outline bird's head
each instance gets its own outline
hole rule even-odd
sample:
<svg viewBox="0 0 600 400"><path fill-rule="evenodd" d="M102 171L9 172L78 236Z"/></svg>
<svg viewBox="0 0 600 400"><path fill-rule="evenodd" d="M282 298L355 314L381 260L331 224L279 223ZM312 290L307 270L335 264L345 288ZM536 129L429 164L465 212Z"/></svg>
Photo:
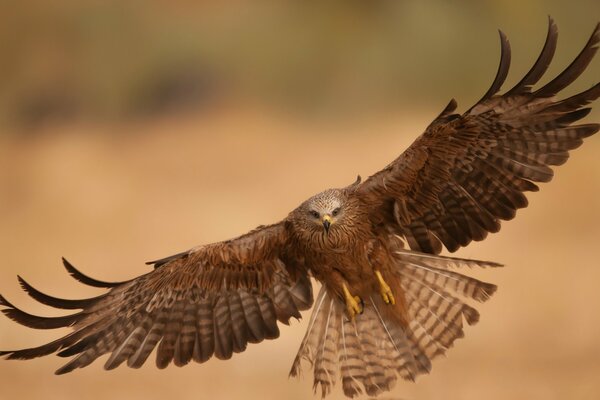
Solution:
<svg viewBox="0 0 600 400"><path fill-rule="evenodd" d="M325 234L329 234L331 230L337 229L337 226L343 222L348 213L348 196L343 190L337 189L330 189L314 196L305 202L295 211L294 215L297 222L301 222L303 226L313 232L320 231Z"/></svg>

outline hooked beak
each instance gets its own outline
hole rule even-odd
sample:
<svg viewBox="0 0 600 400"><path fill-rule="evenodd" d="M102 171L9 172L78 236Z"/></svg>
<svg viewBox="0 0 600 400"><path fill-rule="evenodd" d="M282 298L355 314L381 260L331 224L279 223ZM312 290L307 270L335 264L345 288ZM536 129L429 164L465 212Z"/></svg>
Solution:
<svg viewBox="0 0 600 400"><path fill-rule="evenodd" d="M331 216L326 214L327 215L324 215L322 219L322 223L327 234L329 231L329 229L332 223L332 221Z"/></svg>

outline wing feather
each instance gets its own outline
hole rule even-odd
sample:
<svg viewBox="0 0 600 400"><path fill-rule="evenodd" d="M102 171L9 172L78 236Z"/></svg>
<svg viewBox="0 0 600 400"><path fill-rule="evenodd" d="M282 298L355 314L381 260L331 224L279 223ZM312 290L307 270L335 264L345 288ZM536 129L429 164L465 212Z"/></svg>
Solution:
<svg viewBox="0 0 600 400"><path fill-rule="evenodd" d="M511 89L505 94L508 95L520 94L529 92L530 88L537 83L547 70L554 56L557 44L558 30L556 25L553 19L549 16L547 36L542 50L538 58L527 74Z"/></svg>
<svg viewBox="0 0 600 400"><path fill-rule="evenodd" d="M478 103L484 102L490 98L498 92L505 81L507 77L510 68L511 58L511 53L510 44L505 34L501 31L499 31L500 40L501 46L501 56L499 65L496 76L491 86Z"/></svg>
<svg viewBox="0 0 600 400"><path fill-rule="evenodd" d="M589 114L590 108L584 107L600 96L600 82L587 90L562 100L553 97L577 79L590 63L600 44L600 23L596 26L589 40L573 62L559 75L537 91L531 92L531 86L535 85L547 70L555 52L558 32L554 22L550 17L545 45L534 65L514 87L504 94L497 94L506 78L510 62L510 47L505 35L501 32L501 59L495 79L481 100L462 115L452 114L456 105L453 100L427 129L404 153L385 168L372 176L355 190L371 206L373 221L383 221L390 230L404 236L412 249L430 253L440 253L442 245L452 252L474 240L483 240L489 232L497 232L500 228L500 221L514 219L517 210L529 204L524 192L538 190L537 182L549 182L555 176L552 167L564 164L569 156L569 151L579 147L585 139L600 130L600 124L574 124Z"/></svg>
<svg viewBox="0 0 600 400"><path fill-rule="evenodd" d="M179 367L192 361L203 362L214 356L225 359L245 350L248 344L279 337L277 322L288 323L291 317L300 318L300 312L312 306L312 289L306 271L290 253L287 243L287 231L284 223L259 228L236 239L197 248L153 262L155 269L151 272L129 281L111 283L93 279L82 273L64 259L66 269L75 279L90 286L106 288L109 292L96 297L80 300L66 300L44 294L19 277L22 288L33 298L44 304L63 309L80 309L76 313L59 317L43 317L26 313L0 296L1 311L16 322L35 329L48 329L71 327L74 332L47 344L29 349L0 352L9 359L28 359L55 353L62 357L74 357L56 372L62 374L88 365L104 354L111 354L105 364L105 369L113 369L127 361L127 365L134 368L141 367L156 347L156 365L163 369L172 362Z"/></svg>
<svg viewBox="0 0 600 400"><path fill-rule="evenodd" d="M553 96L574 82L584 71L592 60L598 49L597 45L600 41L600 22L595 28L587 43L578 55L568 67L561 73L558 76L534 93L534 95L541 97L549 97Z"/></svg>

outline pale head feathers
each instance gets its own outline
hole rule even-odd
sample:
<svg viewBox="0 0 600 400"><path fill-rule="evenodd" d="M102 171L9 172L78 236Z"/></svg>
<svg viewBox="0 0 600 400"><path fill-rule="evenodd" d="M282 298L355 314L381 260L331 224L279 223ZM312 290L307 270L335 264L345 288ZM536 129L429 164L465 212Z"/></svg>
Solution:
<svg viewBox="0 0 600 400"><path fill-rule="evenodd" d="M333 227L341 221L344 214L348 196L342 189L329 189L310 198L300 205L297 209L292 212L292 219L296 221L301 228L313 230L316 229L324 231L323 223L324 219L328 219Z"/></svg>
<svg viewBox="0 0 600 400"><path fill-rule="evenodd" d="M321 235L329 236L332 240L339 233L343 231L347 234L349 229L352 230L357 220L362 216L356 196L352 195L352 187L338 189L330 189L320 193L310 198L304 202L296 209L290 213L289 219L294 226L296 232L301 236L314 237L314 235L323 236Z"/></svg>

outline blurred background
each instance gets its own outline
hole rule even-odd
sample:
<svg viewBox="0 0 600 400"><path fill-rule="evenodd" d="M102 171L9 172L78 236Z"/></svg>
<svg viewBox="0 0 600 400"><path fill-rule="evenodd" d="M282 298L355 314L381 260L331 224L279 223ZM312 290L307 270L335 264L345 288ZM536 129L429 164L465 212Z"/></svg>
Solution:
<svg viewBox="0 0 600 400"><path fill-rule="evenodd" d="M546 34L547 15L554 16L560 31L557 54L544 82L559 73L577 54L600 18L599 1L358 1L176 1L166 2L118 1L33 0L0 4L0 247L4 265L0 270L0 293L33 314L57 315L20 292L15 276L19 274L48 294L74 298L99 294L70 280L59 262L64 255L87 274L102 280L123 280L149 271L144 263L197 245L236 236L258 225L279 220L304 199L325 188L348 185L359 172L364 178L387 164L411 143L454 96L463 112L483 94L493 79L499 58L498 27L512 40L513 64L506 87L518 81L536 59ZM479 307L482 320L416 384L402 382L382 399L543 399L600 399L600 316L599 265L596 250L600 237L600 138L592 137L556 175L554 182L530 197L531 206L487 240L459 251L458 256L493 260L507 264L505 269L472 273L500 286L492 301ZM64 361L53 356L28 362L0 361L0 398L90 399L229 398L262 399L313 399L310 369L301 380L288 380L287 373L308 323L306 319L281 329L281 339L256 345L229 360L158 371L151 362L139 370L102 371L103 360L63 377L52 374ZM0 317L0 349L37 346L67 331L31 331ZM600 79L600 60L596 59L564 96L589 88ZM586 121L600 121L600 103ZM339 387L329 398L342 399Z"/></svg>

